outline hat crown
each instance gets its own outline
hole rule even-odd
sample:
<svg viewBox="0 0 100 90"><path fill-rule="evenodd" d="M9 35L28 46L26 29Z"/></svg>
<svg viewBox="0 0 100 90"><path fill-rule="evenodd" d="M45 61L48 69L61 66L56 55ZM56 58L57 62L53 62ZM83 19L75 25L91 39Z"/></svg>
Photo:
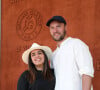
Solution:
<svg viewBox="0 0 100 90"><path fill-rule="evenodd" d="M54 16L51 18L63 19L65 19L61 16Z"/></svg>
<svg viewBox="0 0 100 90"><path fill-rule="evenodd" d="M66 26L66 22L65 19L61 16L53 16L52 18L47 21L46 25L49 26L50 26L50 23L54 21L57 21L65 24Z"/></svg>
<svg viewBox="0 0 100 90"><path fill-rule="evenodd" d="M31 47L32 48L41 46L39 44L35 43L33 43Z"/></svg>

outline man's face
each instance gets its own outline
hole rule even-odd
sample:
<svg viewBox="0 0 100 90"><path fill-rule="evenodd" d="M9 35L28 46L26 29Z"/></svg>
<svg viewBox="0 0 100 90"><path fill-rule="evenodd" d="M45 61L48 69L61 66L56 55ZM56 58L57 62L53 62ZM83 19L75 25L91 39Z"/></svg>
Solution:
<svg viewBox="0 0 100 90"><path fill-rule="evenodd" d="M51 35L55 41L62 41L64 38L66 34L66 29L65 31L66 27L64 24L65 23L56 22L58 21L53 21L52 23L51 21L50 27L49 25Z"/></svg>

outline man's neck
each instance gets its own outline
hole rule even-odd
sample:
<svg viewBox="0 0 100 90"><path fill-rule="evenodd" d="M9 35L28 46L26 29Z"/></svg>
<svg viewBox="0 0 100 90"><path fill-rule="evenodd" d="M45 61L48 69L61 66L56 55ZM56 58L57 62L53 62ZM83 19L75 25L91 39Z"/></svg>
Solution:
<svg viewBox="0 0 100 90"><path fill-rule="evenodd" d="M69 37L65 36L65 38L63 40L59 41L57 41L57 46L60 47L61 43L67 38Z"/></svg>

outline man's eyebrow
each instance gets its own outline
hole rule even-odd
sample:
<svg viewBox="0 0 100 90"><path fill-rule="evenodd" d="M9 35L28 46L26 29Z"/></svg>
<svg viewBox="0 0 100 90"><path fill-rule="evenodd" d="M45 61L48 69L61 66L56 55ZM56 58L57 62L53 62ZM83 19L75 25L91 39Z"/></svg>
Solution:
<svg viewBox="0 0 100 90"><path fill-rule="evenodd" d="M57 26L61 26L59 23Z"/></svg>

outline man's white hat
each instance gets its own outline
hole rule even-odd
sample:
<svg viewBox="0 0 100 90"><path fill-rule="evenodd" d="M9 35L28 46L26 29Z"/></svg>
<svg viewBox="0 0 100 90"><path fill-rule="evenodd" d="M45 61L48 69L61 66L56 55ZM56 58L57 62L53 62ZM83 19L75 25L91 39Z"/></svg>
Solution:
<svg viewBox="0 0 100 90"><path fill-rule="evenodd" d="M24 63L28 64L29 54L30 52L36 49L40 49L44 51L48 58L49 61L51 58L52 52L51 48L50 48L47 46L40 46L39 44L35 43L33 43L31 47L25 51L24 52L22 55L22 59Z"/></svg>

